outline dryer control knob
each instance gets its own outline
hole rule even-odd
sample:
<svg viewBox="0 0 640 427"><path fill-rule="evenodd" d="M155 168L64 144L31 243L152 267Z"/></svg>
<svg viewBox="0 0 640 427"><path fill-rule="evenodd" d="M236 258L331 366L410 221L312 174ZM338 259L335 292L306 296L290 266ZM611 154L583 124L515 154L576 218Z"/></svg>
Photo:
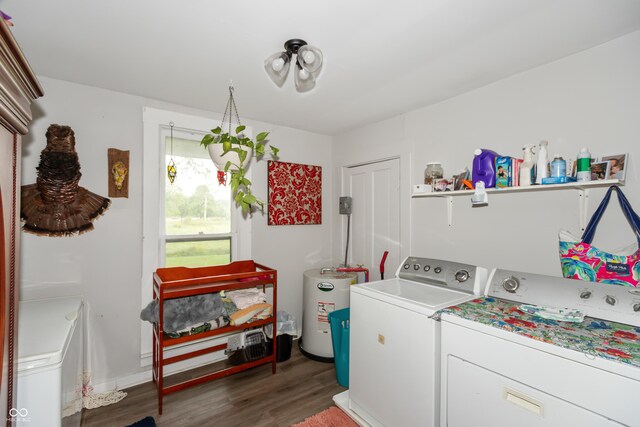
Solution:
<svg viewBox="0 0 640 427"><path fill-rule="evenodd" d="M408 264L404 264L403 267L405 270L409 269L410 267L410 265Z"/></svg>
<svg viewBox="0 0 640 427"><path fill-rule="evenodd" d="M592 292L587 290L586 291L582 291L580 294L580 298L585 300L590 298L592 296Z"/></svg>
<svg viewBox="0 0 640 427"><path fill-rule="evenodd" d="M464 282L469 279L469 272L465 270L460 270L455 273L455 279L459 282Z"/></svg>
<svg viewBox="0 0 640 427"><path fill-rule="evenodd" d="M616 304L617 300L613 296L607 295L605 298L605 302L610 305L613 306Z"/></svg>
<svg viewBox="0 0 640 427"><path fill-rule="evenodd" d="M505 278L502 283L503 288L508 292L513 293L515 293L518 288L520 285L519 281L515 277L511 276L512 277Z"/></svg>
<svg viewBox="0 0 640 427"><path fill-rule="evenodd" d="M434 272L438 274L442 271L442 268L440 267L435 267Z"/></svg>
<svg viewBox="0 0 640 427"><path fill-rule="evenodd" d="M418 264L414 264L414 266L413 267L415 271L421 270L420 269L420 265Z"/></svg>
<svg viewBox="0 0 640 427"><path fill-rule="evenodd" d="M426 272L430 271L431 267L429 265L425 265L423 269Z"/></svg>
<svg viewBox="0 0 640 427"><path fill-rule="evenodd" d="M640 303L637 303L633 305L632 308L634 312L640 312Z"/></svg>

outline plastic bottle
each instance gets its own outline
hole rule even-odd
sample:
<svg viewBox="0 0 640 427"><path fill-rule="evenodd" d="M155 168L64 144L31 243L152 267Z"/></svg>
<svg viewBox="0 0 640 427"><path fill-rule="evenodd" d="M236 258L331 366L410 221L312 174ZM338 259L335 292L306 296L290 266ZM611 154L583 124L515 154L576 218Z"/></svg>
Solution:
<svg viewBox="0 0 640 427"><path fill-rule="evenodd" d="M532 185L532 175L534 162L533 157L535 145L531 144L526 144L523 148L524 153L523 158L524 158L523 162L519 165L519 186L528 186Z"/></svg>
<svg viewBox="0 0 640 427"><path fill-rule="evenodd" d="M541 141L539 145L537 162L536 163L536 177L535 184L542 184L542 179L549 177L549 164L547 147L548 145L548 141Z"/></svg>
<svg viewBox="0 0 640 427"><path fill-rule="evenodd" d="M591 155L589 151L585 146L580 151L577 156L577 163L576 167L577 173L576 177L578 182L591 181L591 172L590 168L591 164Z"/></svg>
<svg viewBox="0 0 640 427"><path fill-rule="evenodd" d="M551 177L564 177L566 174L566 161L559 154L555 154L552 162L551 163Z"/></svg>
<svg viewBox="0 0 640 427"><path fill-rule="evenodd" d="M484 183L485 188L495 188L496 177L495 160L498 155L496 152L485 149L476 149L474 152L475 156L473 160L472 175L472 181L474 185L480 181Z"/></svg>

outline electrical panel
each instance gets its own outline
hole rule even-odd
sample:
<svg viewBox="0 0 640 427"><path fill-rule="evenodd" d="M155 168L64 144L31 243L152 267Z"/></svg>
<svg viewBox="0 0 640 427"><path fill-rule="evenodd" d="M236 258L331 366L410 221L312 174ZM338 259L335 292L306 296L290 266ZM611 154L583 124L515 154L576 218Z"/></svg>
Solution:
<svg viewBox="0 0 640 427"><path fill-rule="evenodd" d="M351 215L352 211L352 197L346 196L344 197L340 197L339 200L339 213L342 215Z"/></svg>

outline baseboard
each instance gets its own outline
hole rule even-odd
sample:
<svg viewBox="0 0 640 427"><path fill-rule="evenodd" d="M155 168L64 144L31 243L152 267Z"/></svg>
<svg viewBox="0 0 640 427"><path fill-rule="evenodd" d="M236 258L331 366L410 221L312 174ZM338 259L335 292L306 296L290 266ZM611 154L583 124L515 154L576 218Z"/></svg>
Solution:
<svg viewBox="0 0 640 427"><path fill-rule="evenodd" d="M151 353L142 354L141 361L141 367L146 367L143 371L119 377L98 383L92 385L95 393L102 393L117 390L121 390L152 381L152 372L151 367L152 357ZM219 351L183 361L165 367L165 373L169 375L181 372L208 364L217 362L227 359L223 351ZM166 356L170 357L218 344L215 342L227 340L228 336L210 338L167 351ZM294 340L299 339L294 336Z"/></svg>
<svg viewBox="0 0 640 427"><path fill-rule="evenodd" d="M152 353L147 353L142 355L140 364L144 369L143 371L119 377L98 383L92 385L95 393L100 393L121 390L141 384L152 381ZM165 367L164 372L166 376L181 372L212 363L218 362L227 359L223 351L218 351L182 361ZM194 351L219 344L221 342L226 342L227 336L206 339L171 349L165 352L165 357L167 358Z"/></svg>

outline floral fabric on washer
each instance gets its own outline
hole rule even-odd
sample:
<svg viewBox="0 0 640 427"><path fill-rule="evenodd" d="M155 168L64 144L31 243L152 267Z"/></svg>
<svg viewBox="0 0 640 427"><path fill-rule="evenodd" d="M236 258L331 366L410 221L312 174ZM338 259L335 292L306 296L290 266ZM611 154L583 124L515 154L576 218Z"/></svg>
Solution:
<svg viewBox="0 0 640 427"><path fill-rule="evenodd" d="M515 333L564 348L634 366L640 368L640 328L624 324L587 317L581 323L565 322L549 319L545 319L525 312L520 309L519 304L491 297L476 299L459 305L441 310L440 313L445 313Z"/></svg>

